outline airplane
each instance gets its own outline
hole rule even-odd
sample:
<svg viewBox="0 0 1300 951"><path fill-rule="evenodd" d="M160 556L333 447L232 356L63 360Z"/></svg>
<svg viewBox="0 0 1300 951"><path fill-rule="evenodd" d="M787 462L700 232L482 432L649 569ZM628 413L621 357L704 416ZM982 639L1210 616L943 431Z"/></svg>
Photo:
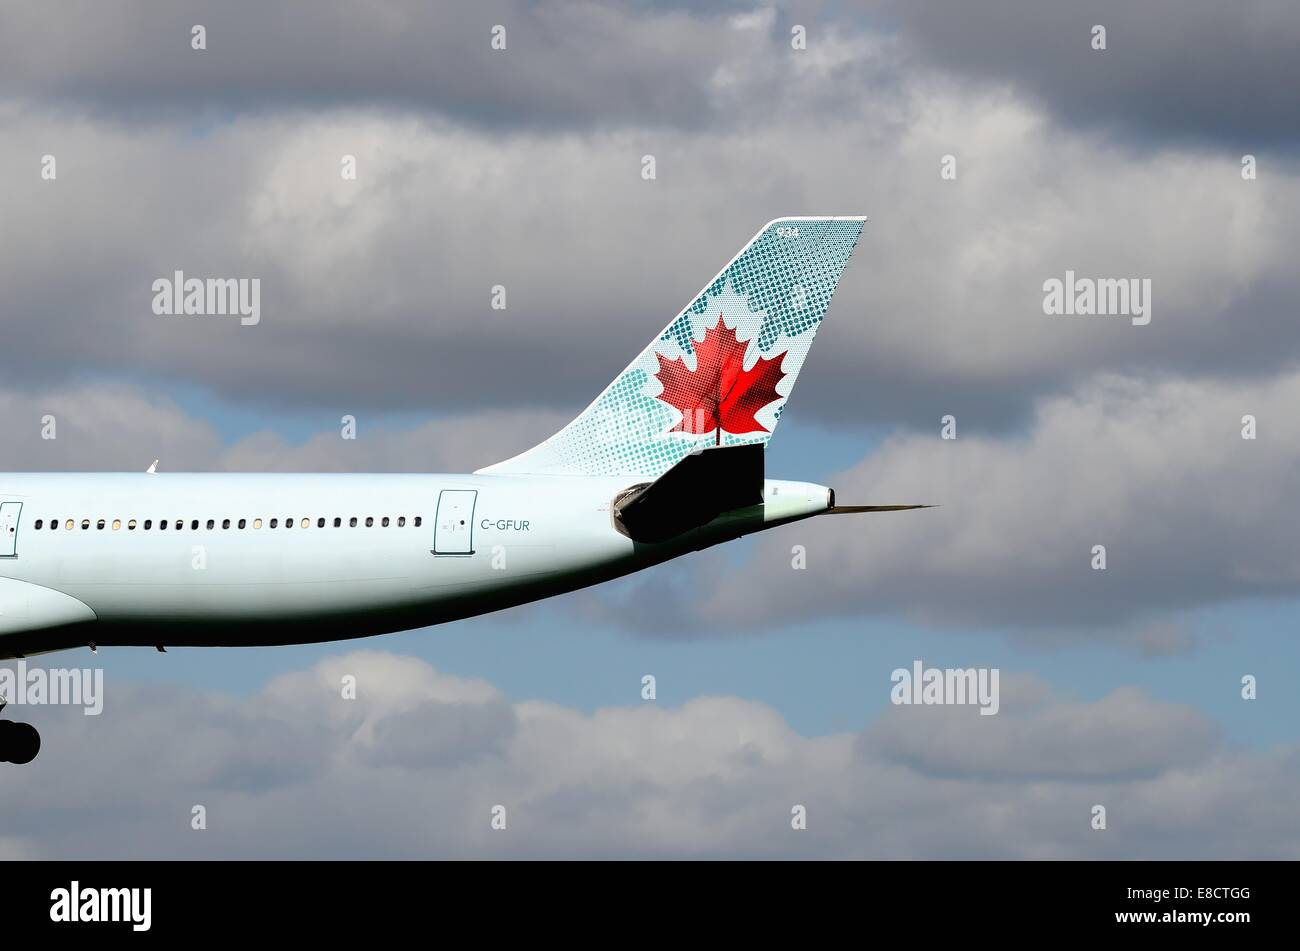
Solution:
<svg viewBox="0 0 1300 951"><path fill-rule="evenodd" d="M156 464L139 473L0 473L0 660L80 647L266 646L348 639L419 628L491 612L601 583L713 545L813 516L923 508L919 505L837 505L833 489L814 483L767 479L764 452L866 221L866 217L783 217L767 223L580 415L536 447L469 474L270 474L158 472ZM30 725L0 721L0 761L29 762L40 749L40 736Z"/></svg>

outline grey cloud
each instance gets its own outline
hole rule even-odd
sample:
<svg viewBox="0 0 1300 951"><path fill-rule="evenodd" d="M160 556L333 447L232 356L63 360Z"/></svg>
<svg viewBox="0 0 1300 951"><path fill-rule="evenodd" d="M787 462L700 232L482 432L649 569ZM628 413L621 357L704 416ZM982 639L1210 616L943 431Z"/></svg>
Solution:
<svg viewBox="0 0 1300 951"><path fill-rule="evenodd" d="M1300 44L1300 9L1284 0L1248 0L1228 5L1210 0L1155 0L1139 3L1111 0L1065 6L1026 0L1003 0L975 5L956 0L892 0L883 7L921 61L996 84L1011 83L1019 94L1045 103L1061 124L1116 129L1130 140L1158 147L1185 142L1204 143L1240 154L1276 148L1293 149L1300 141L1300 104L1291 92L1300 80L1300 65L1294 52ZM1095 52L1090 46L1092 26L1099 24L1107 29L1107 50Z"/></svg>
<svg viewBox="0 0 1300 951"><path fill-rule="evenodd" d="M193 56L185 41L193 11L133 4L110 15L98 5L9 11L0 60L12 80L0 109L8 227L0 237L8 341L3 368L12 383L44 383L110 367L115 373L196 384L253 405L440 411L538 406L572 413L583 407L764 221L780 213L865 211L874 216L835 303L793 407L836 423L929 426L940 414L962 410L970 427L1001 430L1023 423L1032 397L1083 381L1100 369L1242 378L1275 371L1300 357L1291 320L1300 284L1287 252L1300 241L1300 186L1294 161L1265 157L1258 182L1242 182L1234 157L1193 142L1137 155L1093 129L1056 124L1031 84L972 86L898 48L942 39L1011 69L1035 57L1074 69L1046 40L1013 57L1000 45L1045 31L1063 38L1076 15L1007 1L1004 18L943 4L907 4L900 35L811 8L709 11L575 5L428 12L424 6L392 4L381 14L313 4L310 15L234 5L213 11L214 48ZM1071 268L1084 275L1151 277L1157 311L1151 327L1043 316L1041 284ZM244 329L228 318L161 318L150 313L151 282L179 268L191 276L257 276L263 281L263 323ZM1273 68L1271 50L1287 37L1293 14L1261 2L1242 15L1194 4L1185 22L1206 48ZM1150 13L1116 8L1108 64L1125 64L1138 36L1171 90L1182 81L1165 67L1164 6ZM478 19L506 18L524 27L507 70L468 63L459 30L485 31ZM1237 115L1264 114L1289 127L1287 107L1272 101L1292 84L1260 82L1264 95L1230 94ZM1117 98L1146 104L1141 75L1114 69ZM788 19L798 16L811 29L808 51L788 50ZM456 104L465 114L421 106L402 93L408 86ZM48 151L59 159L59 180L41 181L37 160ZM220 103L215 115L154 108L208 101ZM959 180L939 181L939 156L957 155ZM455 86L405 71L447 68L460 78ZM341 155L357 155L359 180L339 179ZM640 156L657 155L659 179L641 181ZM487 306L494 284L508 287L508 311ZM706 111L706 128L670 110ZM83 110L50 109L53 101L83 103ZM505 92L550 103L502 101ZM608 110L584 98L609 95Z"/></svg>
<svg viewBox="0 0 1300 951"><path fill-rule="evenodd" d="M1136 161L1087 136L1053 132L1024 104L918 81L906 90L862 102L834 123L795 114L748 131L742 149L731 139L645 130L499 138L444 123L339 113L235 121L197 140L162 126L131 130L31 115L11 105L0 119L19 146L0 157L13 225L0 238L9 342L3 367L13 383L48 383L91 370L199 385L250 405L436 411L534 406L576 414L752 234L772 215L821 209L873 214L791 407L839 425L930 425L943 413L962 411L969 426L996 430L1023 422L1031 399L1106 370L1195 373L1233 379L1271 372L1300 357L1300 339L1287 319L1300 290L1287 250L1300 241L1300 186L1293 171L1274 167L1261 182L1242 183L1233 163L1195 152ZM1071 269L1082 275L1151 277L1155 314L1148 328L1110 319L1045 317L1042 283ZM180 269L190 276L249 276L262 280L262 322L242 328L234 318L159 317L150 311L152 281ZM60 162L57 182L39 180L38 157L49 149ZM959 153L959 181L938 180L939 155ZM659 180L641 181L638 158L647 150L659 156ZM342 154L358 155L359 181L338 178ZM491 288L506 286L508 309L490 309Z"/></svg>
<svg viewBox="0 0 1300 951"><path fill-rule="evenodd" d="M163 120L206 124L232 114L347 107L436 114L491 128L587 127L603 123L692 127L733 123L779 98L806 98L809 91L792 69L787 26L774 36L769 16L736 17L726 6L692 10L655 5L576 2L535 3L495 0L470 5L388 1L377 7L302 0L269 6L253 2L168 4L128 3L109 8L93 2L9 9L0 25L0 82L14 94L33 101L135 122ZM192 25L206 26L207 50L190 49ZM506 27L507 49L494 52L488 43L497 24Z"/></svg>
<svg viewBox="0 0 1300 951"><path fill-rule="evenodd" d="M341 416L323 417L324 431L296 443L266 429L227 444L207 421L194 418L173 401L151 390L122 383L89 383L60 388L50 387L19 391L0 388L0 411L9 422L8 437L0 447L0 471L142 471L156 458L162 471L258 471L465 472L499 461L532 446L559 428L567 418L557 413L501 410L446 417L406 426L371 421L364 413L356 414L356 439L341 439ZM44 439L46 417L51 417L55 439Z"/></svg>
<svg viewBox="0 0 1300 951"><path fill-rule="evenodd" d="M807 3L772 6L563 2L540 5L509 0L467 5L389 2L374 10L332 0L277 4L117 4L110 11L92 2L8 9L0 31L0 78L14 94L35 102L133 121L181 121L203 128L232 114L360 108L438 115L489 128L679 127L699 130L740 127L784 104L833 115L863 89L889 85L891 79L861 47L890 49L891 69L939 70L1013 87L1019 96L1044 104L1063 125L1121 130L1129 140L1155 145L1203 143L1239 151L1296 145L1295 56L1300 16L1283 0L1250 0L1227 7L1209 0L1134 4L1113 0L1070 9L1023 0L1004 0L976 7L956 0L889 2L865 15ZM796 21L808 29L809 48L796 54L789 46L789 29ZM1110 48L1100 54L1089 48L1091 26L1105 24ZM190 28L197 22L208 28L208 51L190 50ZM507 28L508 51L489 50L489 30L499 23ZM813 63L833 69L834 83L805 83ZM857 44L860 55L844 56L844 45Z"/></svg>
<svg viewBox="0 0 1300 951"><path fill-rule="evenodd" d="M1009 678L1008 710L977 725L910 707L891 709L862 733L803 738L764 705L729 697L699 698L671 710L647 704L586 714L545 702L506 703L489 685L440 674L419 659L357 651L328 659L307 671L281 677L250 699L118 685L102 718L56 708L35 709L47 746L33 765L6 775L6 830L0 854L20 858L177 857L633 857L1207 857L1294 858L1300 855L1300 826L1290 802L1300 780L1300 754L1290 748L1256 752L1230 750L1203 718L1125 688L1089 704L1060 699L1032 678ZM456 734L454 764L430 762L411 733L399 758L374 757L386 742L384 722L472 718L492 707L511 710L516 726ZM1106 804L1111 831L1102 836L1088 828L1092 803ZM808 832L792 832L789 813L796 802L808 808ZM337 686L344 672L358 677L358 699L342 700ZM499 803L508 809L508 831L490 830L491 808ZM190 830L190 806L206 805L208 831ZM294 767L268 770L267 757L278 750ZM447 749L435 732L424 752Z"/></svg>

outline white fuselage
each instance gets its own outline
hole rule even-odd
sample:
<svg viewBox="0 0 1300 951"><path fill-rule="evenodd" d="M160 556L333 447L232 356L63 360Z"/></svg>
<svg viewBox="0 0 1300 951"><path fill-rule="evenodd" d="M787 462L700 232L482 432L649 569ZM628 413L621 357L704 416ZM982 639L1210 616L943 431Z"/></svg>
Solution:
<svg viewBox="0 0 1300 951"><path fill-rule="evenodd" d="M340 639L413 628L491 611L607 580L703 547L827 510L829 491L820 485L768 480L763 504L727 514L669 543L638 545L619 531L610 509L616 494L641 480L631 477L489 475L105 474L0 473L0 658L88 644L181 645L275 644Z"/></svg>

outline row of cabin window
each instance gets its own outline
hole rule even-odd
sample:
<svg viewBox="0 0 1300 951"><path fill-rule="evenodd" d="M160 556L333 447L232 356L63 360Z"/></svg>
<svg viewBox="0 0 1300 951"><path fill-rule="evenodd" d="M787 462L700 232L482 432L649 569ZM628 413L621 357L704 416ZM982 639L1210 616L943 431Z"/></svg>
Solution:
<svg viewBox="0 0 1300 951"><path fill-rule="evenodd" d="M405 527L407 520L404 515L394 520L396 527ZM261 529L264 521L260 518L254 518L251 523L254 529ZM49 519L48 526L50 530L58 530L59 519ZM65 529L72 530L76 527L76 519L66 519ZM375 527L375 517L365 517L364 527ZM126 523L127 530L136 530L138 520L132 519ZM178 518L175 522L175 531L184 530L185 521ZM216 519L207 519L205 528L212 531L216 526ZM98 519L95 523L97 530L103 530L106 526L106 519ZM116 518L112 523L112 531L121 530L122 521ZM154 524L153 520L143 520L142 530L150 530ZM359 527L359 518L354 516L348 520L349 527ZM390 527L390 518L386 516L380 518L380 527ZM271 518L267 526L273 530L279 526L279 519ZM221 529L231 529L232 519L222 519ZM236 525L238 529L247 528L248 519L238 519ZM158 530L167 530L168 520L158 520L157 525ZM90 519L82 519L81 530L88 530L92 524ZM411 520L414 527L422 526L422 516L416 516ZM199 530L201 522L197 519L190 522L190 530ZM317 528L327 527L327 518L317 518ZM285 518L283 528L293 528L294 518ZM311 518L301 518L301 528L310 528ZM41 530L46 523L44 519L36 519L35 530ZM341 517L334 517L333 528L342 527L343 521Z"/></svg>

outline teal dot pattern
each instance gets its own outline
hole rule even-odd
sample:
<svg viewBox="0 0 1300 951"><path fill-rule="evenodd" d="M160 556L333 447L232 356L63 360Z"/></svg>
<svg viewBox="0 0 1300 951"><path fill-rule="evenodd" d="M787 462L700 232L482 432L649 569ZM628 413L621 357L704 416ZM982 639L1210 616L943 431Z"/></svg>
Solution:
<svg viewBox="0 0 1300 951"><path fill-rule="evenodd" d="M721 314L727 326L736 329L739 340L751 335L746 363L785 352L785 377L777 390L784 395L769 410L773 429L864 225L862 218L790 218L773 221L704 289L580 416L551 438L519 456L482 471L486 472L658 477L696 448L716 444L716 432L704 435L669 431L681 420L680 411L655 397L663 390L656 376L656 352L693 363L694 344ZM737 436L723 432L722 445L768 442L771 431Z"/></svg>

